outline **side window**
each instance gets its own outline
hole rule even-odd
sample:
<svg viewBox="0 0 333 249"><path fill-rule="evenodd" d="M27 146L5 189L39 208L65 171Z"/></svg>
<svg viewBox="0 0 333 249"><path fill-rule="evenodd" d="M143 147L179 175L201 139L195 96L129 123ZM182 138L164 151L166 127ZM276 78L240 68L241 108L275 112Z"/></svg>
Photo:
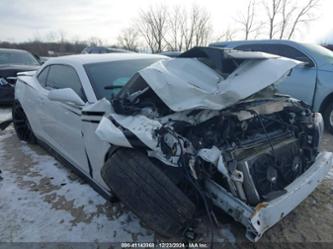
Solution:
<svg viewBox="0 0 333 249"><path fill-rule="evenodd" d="M293 59L305 62L311 62L311 59L309 58L304 54L298 50L294 48L287 45L279 44L248 44L246 45L242 45L237 47L236 49L247 51L258 51L265 52Z"/></svg>
<svg viewBox="0 0 333 249"><path fill-rule="evenodd" d="M41 71L37 77L38 80L41 85L41 86L45 87L46 86L47 78L49 70L50 67L48 66L46 67Z"/></svg>
<svg viewBox="0 0 333 249"><path fill-rule="evenodd" d="M49 71L47 79L46 87L51 88L57 89L70 88L74 90L82 99L82 100L86 101L86 98L79 78L77 74L74 69L69 66L63 65L51 65Z"/></svg>

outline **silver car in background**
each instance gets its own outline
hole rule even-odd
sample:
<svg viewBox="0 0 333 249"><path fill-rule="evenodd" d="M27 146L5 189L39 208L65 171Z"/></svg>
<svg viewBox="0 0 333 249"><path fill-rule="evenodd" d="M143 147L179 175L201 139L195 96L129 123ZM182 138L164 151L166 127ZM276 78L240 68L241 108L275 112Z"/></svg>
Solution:
<svg viewBox="0 0 333 249"><path fill-rule="evenodd" d="M277 87L279 91L301 100L311 106L313 111L322 113L326 128L333 134L333 52L319 45L297 42L286 40L249 40L245 41L234 41L218 42L210 44L211 47L216 47L234 49L248 51L259 51L273 54L305 62L293 69L289 76L284 81L279 83Z"/></svg>

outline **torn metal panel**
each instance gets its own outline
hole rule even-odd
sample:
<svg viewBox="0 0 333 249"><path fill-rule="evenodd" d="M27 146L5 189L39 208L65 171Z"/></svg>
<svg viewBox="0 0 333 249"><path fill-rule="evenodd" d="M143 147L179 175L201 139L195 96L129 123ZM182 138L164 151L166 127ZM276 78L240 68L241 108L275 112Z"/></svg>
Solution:
<svg viewBox="0 0 333 249"><path fill-rule="evenodd" d="M126 116L113 113L107 117L103 117L101 121L96 130L96 134L103 140L115 145L127 147L133 147L131 143L133 136L131 139L130 135L137 136L133 139L137 139L150 149L156 150L157 148L158 140L154 136L154 132L162 126L159 122L148 118L142 115L132 116ZM125 132L124 129L130 131L132 134L126 134L126 130Z"/></svg>
<svg viewBox="0 0 333 249"><path fill-rule="evenodd" d="M103 117L100 122L96 130L96 135L103 141L105 141L114 145L122 146L125 147L132 148L132 146L122 131L122 130L115 126L111 120L105 117Z"/></svg>
<svg viewBox="0 0 333 249"><path fill-rule="evenodd" d="M159 122L148 118L142 115L133 116L126 116L115 114L111 114L111 117L119 124L130 131L141 141L147 146L151 149L156 150L158 142L155 136L154 137L154 132L162 126Z"/></svg>

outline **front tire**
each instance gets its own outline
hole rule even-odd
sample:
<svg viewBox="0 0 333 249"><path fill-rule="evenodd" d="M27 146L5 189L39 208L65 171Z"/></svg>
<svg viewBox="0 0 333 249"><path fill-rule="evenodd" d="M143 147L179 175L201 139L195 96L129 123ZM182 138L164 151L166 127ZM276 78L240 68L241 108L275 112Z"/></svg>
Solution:
<svg viewBox="0 0 333 249"><path fill-rule="evenodd" d="M36 144L37 140L31 128L30 124L24 111L21 105L18 101L15 101L13 105L12 112L12 113L14 128L19 139L27 142L31 144Z"/></svg>
<svg viewBox="0 0 333 249"><path fill-rule="evenodd" d="M161 235L170 238L176 238L183 235L186 229L191 223L195 210L195 206L185 194L156 166L149 159L144 153L131 149L122 149L116 151L107 161L102 169L102 176L107 185L111 188L114 194L130 209L149 227Z"/></svg>

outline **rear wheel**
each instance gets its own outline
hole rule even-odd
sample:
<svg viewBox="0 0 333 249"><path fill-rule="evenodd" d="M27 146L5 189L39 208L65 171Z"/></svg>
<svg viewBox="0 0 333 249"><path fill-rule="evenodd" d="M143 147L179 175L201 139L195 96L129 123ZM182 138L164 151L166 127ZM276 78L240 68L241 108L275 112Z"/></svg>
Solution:
<svg viewBox="0 0 333 249"><path fill-rule="evenodd" d="M128 207L149 227L161 235L166 237L173 238L179 237L184 233L191 223L195 210L195 206L187 196L155 165L149 159L144 153L135 150L127 149L120 149L108 159L102 170L102 176L107 185L111 188L114 194Z"/></svg>
<svg viewBox="0 0 333 249"><path fill-rule="evenodd" d="M34 135L29 122L25 113L21 105L18 101L15 101L13 105L12 112L14 128L19 139L25 141L29 143L35 144L37 140L36 139L35 135Z"/></svg>

